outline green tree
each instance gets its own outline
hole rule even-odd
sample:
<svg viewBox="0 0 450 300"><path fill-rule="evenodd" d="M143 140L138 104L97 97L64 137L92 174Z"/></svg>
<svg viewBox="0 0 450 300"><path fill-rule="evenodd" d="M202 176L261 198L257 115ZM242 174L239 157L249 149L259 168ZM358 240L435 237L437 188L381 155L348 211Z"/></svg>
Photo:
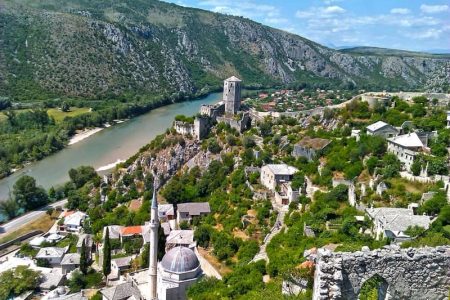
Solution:
<svg viewBox="0 0 450 300"><path fill-rule="evenodd" d="M4 215L5 216L9 218L7 219L12 219L18 215L19 206L15 199L11 198L8 199L8 200L0 202L0 214Z"/></svg>
<svg viewBox="0 0 450 300"><path fill-rule="evenodd" d="M421 167L421 163L419 159L415 159L411 166L411 172L412 172L414 176L416 176L420 175Z"/></svg>
<svg viewBox="0 0 450 300"><path fill-rule="evenodd" d="M70 279L67 284L69 288L71 293L75 293L78 292L87 287L87 282L86 278L84 274L77 270L75 270L72 275Z"/></svg>
<svg viewBox="0 0 450 300"><path fill-rule="evenodd" d="M211 231L210 227L207 225L201 225L197 227L194 232L194 240L197 241L198 245L204 248L207 248L209 245L211 239L211 235L210 231Z"/></svg>
<svg viewBox="0 0 450 300"><path fill-rule="evenodd" d="M149 266L149 248L150 244L148 243L147 242L144 246L144 248L141 254L140 267L143 268L148 268Z"/></svg>
<svg viewBox="0 0 450 300"><path fill-rule="evenodd" d="M165 233L164 235L164 230L160 225L158 228L158 250L157 254L158 260L161 260L163 257L165 253L166 237Z"/></svg>
<svg viewBox="0 0 450 300"><path fill-rule="evenodd" d="M33 290L37 288L39 284L40 272L35 271L26 266L17 266L16 268L5 271L0 274L0 299L9 299L19 295L26 291Z"/></svg>
<svg viewBox="0 0 450 300"><path fill-rule="evenodd" d="M106 278L111 272L111 247L109 233L109 228L107 228L106 231L104 239L103 254L103 273Z"/></svg>
<svg viewBox="0 0 450 300"><path fill-rule="evenodd" d="M219 153L222 149L216 140L217 139L212 138L208 140L208 149L210 152L215 154Z"/></svg>
<svg viewBox="0 0 450 300"><path fill-rule="evenodd" d="M71 180L75 185L78 188L82 187L85 184L89 181L97 177L98 177L98 175L93 167L89 166L81 166L76 169L70 169L69 172L69 176Z"/></svg>
<svg viewBox="0 0 450 300"><path fill-rule="evenodd" d="M36 182L34 178L28 175L24 175L14 184L13 189L13 194L17 202L21 208L25 208L27 210L31 210L40 207L44 205L48 202L48 196L46 192L43 188L36 186Z"/></svg>
<svg viewBox="0 0 450 300"><path fill-rule="evenodd" d="M80 258L80 271L85 275L87 274L88 268L88 260L86 251L86 247L85 240L83 240L81 249Z"/></svg>
<svg viewBox="0 0 450 300"><path fill-rule="evenodd" d="M64 101L61 106L61 111L66 112L70 111L70 107L67 102Z"/></svg>

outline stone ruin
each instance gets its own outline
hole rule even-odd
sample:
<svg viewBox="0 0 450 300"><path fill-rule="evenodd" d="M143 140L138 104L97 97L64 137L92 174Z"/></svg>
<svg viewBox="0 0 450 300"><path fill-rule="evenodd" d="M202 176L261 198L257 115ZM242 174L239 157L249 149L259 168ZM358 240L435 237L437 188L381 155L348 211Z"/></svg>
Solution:
<svg viewBox="0 0 450 300"><path fill-rule="evenodd" d="M384 248L371 251L366 247L354 253L340 252L334 253L320 248L314 279L314 287L313 300L326 299L358 299L361 288L366 281L375 277L383 279L378 289L378 299L415 299L419 300L432 299L436 300L448 298L450 286L450 246L401 249L397 246L388 246Z"/></svg>

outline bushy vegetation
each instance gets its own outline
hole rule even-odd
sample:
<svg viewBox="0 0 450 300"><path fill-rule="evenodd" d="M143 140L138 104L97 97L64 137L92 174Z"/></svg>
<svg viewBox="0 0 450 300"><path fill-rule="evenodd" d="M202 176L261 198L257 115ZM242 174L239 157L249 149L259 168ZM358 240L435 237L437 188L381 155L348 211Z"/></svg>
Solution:
<svg viewBox="0 0 450 300"><path fill-rule="evenodd" d="M26 266L17 266L16 268L5 271L0 274L0 299L9 299L18 296L24 292L31 290L32 291L36 289L39 284L40 272L32 270Z"/></svg>

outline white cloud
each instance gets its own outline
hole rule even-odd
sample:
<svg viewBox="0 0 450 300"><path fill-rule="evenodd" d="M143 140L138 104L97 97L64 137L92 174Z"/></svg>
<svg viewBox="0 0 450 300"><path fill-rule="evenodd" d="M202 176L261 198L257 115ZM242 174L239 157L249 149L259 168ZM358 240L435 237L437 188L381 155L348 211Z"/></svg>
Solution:
<svg viewBox="0 0 450 300"><path fill-rule="evenodd" d="M430 5L422 4L420 7L420 8L423 13L432 14L438 13L445 12L449 10L449 6L447 5Z"/></svg>
<svg viewBox="0 0 450 300"><path fill-rule="evenodd" d="M253 19L262 19L268 22L268 23L277 24L283 23L286 19L282 18L280 12L278 8L272 5L262 4L247 0L203 0L198 3L199 6L205 7L214 12L223 13L232 15L241 16Z"/></svg>
<svg viewBox="0 0 450 300"><path fill-rule="evenodd" d="M340 14L345 12L346 10L339 6L333 5L335 6L329 6L323 9L322 12L328 14Z"/></svg>
<svg viewBox="0 0 450 300"><path fill-rule="evenodd" d="M390 13L393 14L403 14L401 15L409 14L411 12L410 9L406 8L394 8L390 10Z"/></svg>
<svg viewBox="0 0 450 300"><path fill-rule="evenodd" d="M315 18L329 18L334 16L338 14L342 14L346 12L346 10L341 7L337 6L330 6L326 7L312 7L306 10L300 11L300 10L296 12L295 16L298 18L304 19Z"/></svg>

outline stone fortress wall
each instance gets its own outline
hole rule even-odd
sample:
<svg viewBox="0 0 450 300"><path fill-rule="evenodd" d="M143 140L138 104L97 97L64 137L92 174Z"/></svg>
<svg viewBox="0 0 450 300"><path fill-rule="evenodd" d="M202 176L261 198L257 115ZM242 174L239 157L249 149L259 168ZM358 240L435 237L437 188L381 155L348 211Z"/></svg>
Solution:
<svg viewBox="0 0 450 300"><path fill-rule="evenodd" d="M353 253L341 252L334 253L320 248L314 279L314 289L313 300L326 299L357 299L362 285L369 279L377 275L381 277L384 281L379 291L383 295L378 299L402 299L421 300L430 299L439 300L448 299L450 284L450 246L401 249L397 246L388 246L384 248L371 251L367 248Z"/></svg>

